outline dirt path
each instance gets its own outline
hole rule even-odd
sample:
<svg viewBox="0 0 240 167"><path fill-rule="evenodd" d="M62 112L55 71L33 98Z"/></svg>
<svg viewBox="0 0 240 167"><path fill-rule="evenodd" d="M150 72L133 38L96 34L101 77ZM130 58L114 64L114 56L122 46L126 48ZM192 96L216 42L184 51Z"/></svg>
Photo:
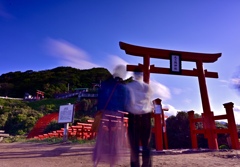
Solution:
<svg viewBox="0 0 240 167"><path fill-rule="evenodd" d="M0 166L3 167L57 167L92 167L93 165L91 158L92 158L92 145L66 144L50 144L16 143L7 144L5 143L0 143ZM152 157L153 161L153 167L215 167L240 167L240 150L236 151L220 152L213 152L191 153L181 153L178 151L169 151L158 153L154 153ZM129 152L127 152L122 159L116 166L121 167L129 167ZM107 164L101 163L99 166L100 167L110 166Z"/></svg>

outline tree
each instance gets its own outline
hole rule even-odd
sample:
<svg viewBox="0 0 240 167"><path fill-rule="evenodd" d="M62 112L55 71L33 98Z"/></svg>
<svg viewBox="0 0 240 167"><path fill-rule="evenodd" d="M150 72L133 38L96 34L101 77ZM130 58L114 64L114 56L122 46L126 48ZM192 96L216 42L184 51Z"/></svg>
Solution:
<svg viewBox="0 0 240 167"><path fill-rule="evenodd" d="M0 94L4 96L8 96L11 91L12 93L12 91L14 87L15 86L11 83L5 83L7 82L3 83L0 83Z"/></svg>
<svg viewBox="0 0 240 167"><path fill-rule="evenodd" d="M8 118L6 122L4 127L5 131L11 135L23 135L28 133L35 124L36 122L36 121L43 115L38 112L28 107L24 108L16 108L11 112L8 113Z"/></svg>
<svg viewBox="0 0 240 167"><path fill-rule="evenodd" d="M191 148L191 144L190 131L189 125L188 114L185 112L182 111L178 112L176 116L170 116L166 121L167 132L168 142L169 148Z"/></svg>

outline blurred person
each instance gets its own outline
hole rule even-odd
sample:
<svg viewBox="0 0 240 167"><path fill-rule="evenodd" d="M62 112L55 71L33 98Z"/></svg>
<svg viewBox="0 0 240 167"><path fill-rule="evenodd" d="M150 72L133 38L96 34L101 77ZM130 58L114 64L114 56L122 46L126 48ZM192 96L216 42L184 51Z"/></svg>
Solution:
<svg viewBox="0 0 240 167"><path fill-rule="evenodd" d="M133 73L134 77L133 81L127 84L127 88L129 89L130 93L130 98L127 109L129 113L128 116L128 134L130 146L130 166L133 167L140 167L140 161L139 159L140 145L142 149L142 167L150 167L152 166L151 157L151 149L150 145L151 133L151 114L153 110L153 107L151 99L152 95L152 91L149 85L143 82L143 74L137 67Z"/></svg>
<svg viewBox="0 0 240 167"><path fill-rule="evenodd" d="M126 75L126 67L122 65L118 65L114 70L112 76L106 80L102 82L98 94L98 107L97 105L98 111L102 111L102 116L99 128L97 133L96 144L94 150L93 156L94 166L97 166L100 161L104 161L109 163L111 167L119 160L120 156L120 150L122 146L121 144L124 138L123 117L124 116L123 112L126 108L126 103L129 93L127 93L128 89L124 86L123 80Z"/></svg>

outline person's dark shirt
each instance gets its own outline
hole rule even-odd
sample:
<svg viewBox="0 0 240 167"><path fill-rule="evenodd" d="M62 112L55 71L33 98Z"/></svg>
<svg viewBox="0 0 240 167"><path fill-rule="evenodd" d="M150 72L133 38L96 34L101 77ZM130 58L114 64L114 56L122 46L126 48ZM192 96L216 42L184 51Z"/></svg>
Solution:
<svg viewBox="0 0 240 167"><path fill-rule="evenodd" d="M126 111L126 107L125 107L128 94L125 86L122 81L122 79L117 77L115 78L112 77L108 79L101 83L101 88L99 88L98 97L98 110L104 110L115 111L119 110L122 111Z"/></svg>

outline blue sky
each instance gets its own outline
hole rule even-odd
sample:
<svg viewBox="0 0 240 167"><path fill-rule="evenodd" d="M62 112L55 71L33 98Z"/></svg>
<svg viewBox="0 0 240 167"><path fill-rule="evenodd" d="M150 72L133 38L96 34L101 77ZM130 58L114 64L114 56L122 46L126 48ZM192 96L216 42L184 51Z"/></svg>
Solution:
<svg viewBox="0 0 240 167"><path fill-rule="evenodd" d="M210 102L211 109L216 115L225 114L223 104L229 102L234 102L234 113L236 118L236 122L240 124L240 96L233 87L233 82L238 82L233 77L240 64L239 58L240 48L240 1L235 0L229 1L208 0L202 1L198 0L194 1L187 0L183 1L164 1L154 0L150 1L136 0L127 1L129 0L116 1L108 0L102 1L90 0L86 1L72 0L0 0L0 75L9 72L32 70L37 71L51 69L60 66L69 66L82 69L88 69L94 67L105 67L111 71L114 66L118 64L137 64L143 62L142 58L125 54L119 47L119 41L141 46L165 49L207 53L223 53L216 63L204 64L204 69L214 72L218 72L219 78L217 79L210 78L206 79ZM151 84L156 93L155 96L161 98L164 106L169 108L168 115L174 114L178 111L186 111L193 110L199 114L203 112L198 81L196 77L156 74L151 74ZM153 59L150 63L160 67L169 67L169 61ZM182 69L191 69L196 67L195 63L183 63Z"/></svg>

